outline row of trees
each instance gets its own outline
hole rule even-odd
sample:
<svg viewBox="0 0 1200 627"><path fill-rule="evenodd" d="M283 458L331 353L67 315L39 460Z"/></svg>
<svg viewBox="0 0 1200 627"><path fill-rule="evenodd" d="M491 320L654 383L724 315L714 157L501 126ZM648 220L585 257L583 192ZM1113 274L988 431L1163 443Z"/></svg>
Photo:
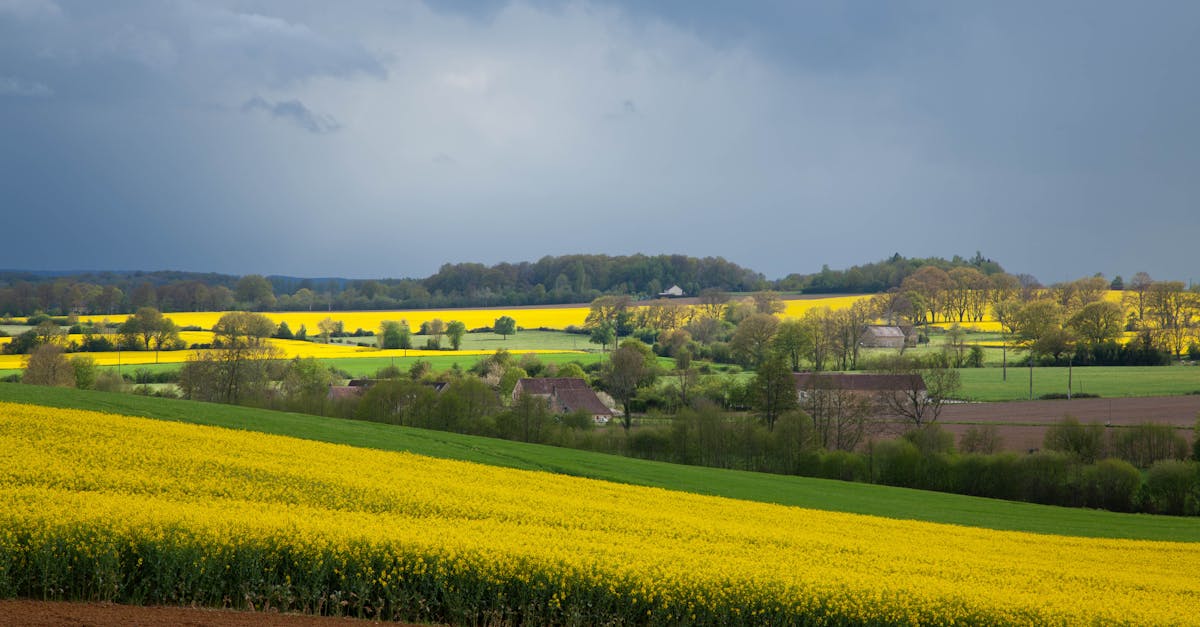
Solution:
<svg viewBox="0 0 1200 627"><path fill-rule="evenodd" d="M157 353L163 350L179 350L187 347L180 336L180 328L171 320L154 308L144 307L128 317L122 324L111 326L105 322L84 326L77 324L67 328L50 319L44 319L33 328L18 335L3 347L4 352L10 354L31 354L41 346L52 345L57 346L66 352L103 352L117 350L148 351L153 349ZM81 334L82 338L77 340L70 338L69 331Z"/></svg>
<svg viewBox="0 0 1200 627"><path fill-rule="evenodd" d="M56 315L78 314L105 315L151 306L163 311L223 311L235 308L250 310L346 310L547 304L586 301L608 292L650 297L676 284L691 294L710 287L739 292L766 288L768 284L762 275L717 257L696 258L683 255L636 256L578 255L544 257L536 262L504 263L488 266L473 263L446 264L430 277L374 280L314 279L254 275L238 276L173 272L91 273L63 276L13 272L0 273L0 314L25 317L41 310Z"/></svg>

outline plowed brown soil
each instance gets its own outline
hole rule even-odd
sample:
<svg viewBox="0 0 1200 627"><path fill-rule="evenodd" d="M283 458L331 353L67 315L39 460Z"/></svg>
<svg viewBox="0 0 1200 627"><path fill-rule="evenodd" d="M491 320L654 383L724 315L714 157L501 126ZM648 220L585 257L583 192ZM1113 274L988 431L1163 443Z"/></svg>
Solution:
<svg viewBox="0 0 1200 627"><path fill-rule="evenodd" d="M383 624L378 622L358 619L289 614L266 611L261 612L195 608L153 606L149 607L103 603L53 602L21 600L0 600L0 627L54 627L65 626L88 627L115 627L119 626L158 627L174 626L189 627L356 627Z"/></svg>
<svg viewBox="0 0 1200 627"><path fill-rule="evenodd" d="M1002 441L1002 450L1023 452L1041 448L1047 428L1069 414L1083 423L1095 422L1117 429L1149 422L1174 426L1181 435L1190 440L1193 436L1192 429L1200 412L1200 396L1185 396L1128 398L1088 398L1084 399L960 404L947 405L942 410L939 421L945 429L960 437L971 425L994 424Z"/></svg>

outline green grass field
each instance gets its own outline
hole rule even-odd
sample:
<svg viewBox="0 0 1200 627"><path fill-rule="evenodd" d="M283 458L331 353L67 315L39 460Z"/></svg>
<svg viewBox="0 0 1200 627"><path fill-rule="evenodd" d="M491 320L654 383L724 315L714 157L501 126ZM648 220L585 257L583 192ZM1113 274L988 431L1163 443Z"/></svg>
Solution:
<svg viewBox="0 0 1200 627"><path fill-rule="evenodd" d="M506 338L498 334L490 333L466 333L462 339L461 350L487 350L492 351L502 348L510 350L546 349L563 350L600 350L600 345L590 343L588 335L570 334L565 332L528 330L519 332ZM365 337L355 338L337 338L338 342L358 343L362 345L377 346L375 337ZM430 336L414 335L412 341L414 348L422 348ZM442 337L442 347L451 346L448 338Z"/></svg>
<svg viewBox="0 0 1200 627"><path fill-rule="evenodd" d="M1200 542L1200 519L1127 514L1045 506L865 484L676 465L566 449L386 425L240 407L142 397L133 395L7 384L0 384L0 400L60 407L86 409L284 435L313 440L427 455L530 470L534 470L739 499L845 512L1048 534Z"/></svg>
<svg viewBox="0 0 1200 627"><path fill-rule="evenodd" d="M1200 390L1200 367L1183 365L1153 367L1111 366L1076 367L1071 377L1073 393L1089 393L1109 397L1160 396L1189 394ZM977 401L998 401L1027 400L1029 396L1030 369L1026 367L1009 367L1005 382L1002 368L961 369L962 397ZM1068 367L1034 367L1033 372L1033 395L1035 399L1046 393L1066 393L1068 386Z"/></svg>

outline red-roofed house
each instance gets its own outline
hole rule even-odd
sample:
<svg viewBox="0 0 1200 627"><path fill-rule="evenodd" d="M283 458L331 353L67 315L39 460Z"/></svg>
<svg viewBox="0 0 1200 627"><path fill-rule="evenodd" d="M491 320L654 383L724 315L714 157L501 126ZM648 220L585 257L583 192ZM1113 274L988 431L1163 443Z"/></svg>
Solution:
<svg viewBox="0 0 1200 627"><path fill-rule="evenodd" d="M513 392L514 401L524 394L546 398L551 412L559 415L581 410L588 412L597 424L607 424L614 414L613 410L605 405L583 379L575 378L523 378L518 380Z"/></svg>

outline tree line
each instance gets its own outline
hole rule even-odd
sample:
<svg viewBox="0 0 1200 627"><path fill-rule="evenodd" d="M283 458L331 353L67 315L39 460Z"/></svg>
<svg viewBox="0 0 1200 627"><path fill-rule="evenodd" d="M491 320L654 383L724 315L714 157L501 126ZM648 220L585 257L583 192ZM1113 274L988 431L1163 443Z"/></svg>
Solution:
<svg viewBox="0 0 1200 627"><path fill-rule="evenodd" d="M777 281L769 281L761 274L719 257L638 254L626 256L590 255L547 256L535 262L501 263L490 266L477 263L444 264L434 275L424 278L350 280L346 279L175 272L108 272L59 275L51 273L0 272L0 316L29 316L41 311L53 315L106 315L153 307L165 312L248 310L364 310L482 306L510 306L586 302L607 294L626 294L638 299L651 298L676 284L692 297L709 288L733 293L769 290L815 293L877 293L898 287L904 279L925 266L942 269L971 268L990 276L1003 271L1000 265L977 254L973 259L907 258L896 255L889 259L839 272L825 269L813 275L793 274Z"/></svg>
<svg viewBox="0 0 1200 627"><path fill-rule="evenodd" d="M106 315L153 306L161 311L292 310L364 310L482 306L507 306L585 302L606 293L624 293L640 297L653 296L676 284L692 295L707 287L731 291L752 291L770 286L762 275L719 257L698 258L682 255L637 255L624 256L590 255L547 256L535 262L501 263L490 266L476 263L446 264L427 278L353 280L250 275L240 276L175 272L86 273L60 276L51 274L0 272L0 315L27 316L42 312L53 315Z"/></svg>

